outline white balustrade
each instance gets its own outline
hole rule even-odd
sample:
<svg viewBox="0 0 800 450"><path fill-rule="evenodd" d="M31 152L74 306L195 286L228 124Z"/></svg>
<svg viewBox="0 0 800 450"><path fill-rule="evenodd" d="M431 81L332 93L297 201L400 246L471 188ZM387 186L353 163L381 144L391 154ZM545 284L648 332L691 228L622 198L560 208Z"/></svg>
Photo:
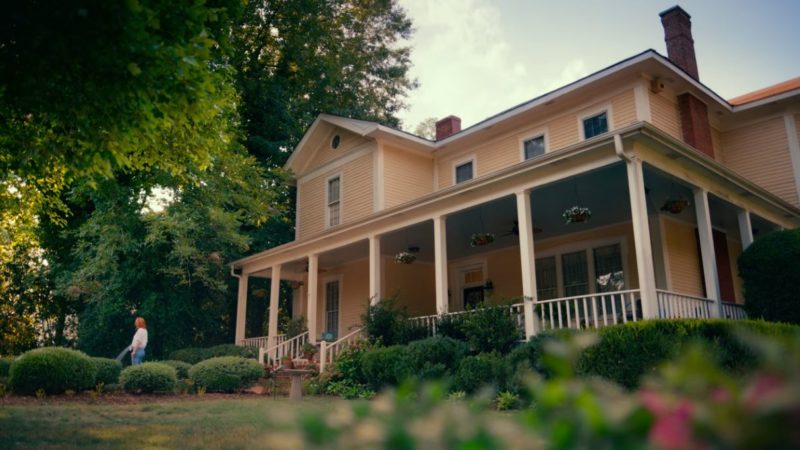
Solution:
<svg viewBox="0 0 800 450"><path fill-rule="evenodd" d="M555 299L541 300L535 303L534 310L539 317L542 331L571 328L578 329L600 328L600 327L642 320L642 313L639 298L640 290L624 290L581 295Z"/></svg>
<svg viewBox="0 0 800 450"><path fill-rule="evenodd" d="M664 319L689 318L705 319L713 317L713 313L715 306L714 301L710 299L662 290L657 290L657 298L659 318Z"/></svg>
<svg viewBox="0 0 800 450"><path fill-rule="evenodd" d="M359 328L331 343L324 341L320 341L320 373L324 372L327 365L335 361L336 357L345 349L364 337L364 328Z"/></svg>
<svg viewBox="0 0 800 450"><path fill-rule="evenodd" d="M722 301L722 312L723 318L729 319L740 320L746 320L748 316L742 305L730 302Z"/></svg>
<svg viewBox="0 0 800 450"><path fill-rule="evenodd" d="M259 360L268 364L275 364L287 355L293 359L299 358L303 353L303 347L308 341L309 332L307 331L292 338L288 338L284 335L278 336L278 343L270 348L261 347L259 353Z"/></svg>

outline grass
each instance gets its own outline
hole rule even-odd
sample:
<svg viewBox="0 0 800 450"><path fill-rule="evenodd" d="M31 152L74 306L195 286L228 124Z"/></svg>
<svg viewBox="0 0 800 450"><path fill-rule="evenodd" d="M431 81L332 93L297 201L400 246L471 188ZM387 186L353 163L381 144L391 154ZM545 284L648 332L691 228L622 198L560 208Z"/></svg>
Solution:
<svg viewBox="0 0 800 450"><path fill-rule="evenodd" d="M87 404L77 403L9 405L0 405L0 448L148 448L152 449L165 448L298 448L302 447L298 416L309 411L330 411L345 401L311 398L299 402L262 397L253 399L186 401L167 401L142 404Z"/></svg>

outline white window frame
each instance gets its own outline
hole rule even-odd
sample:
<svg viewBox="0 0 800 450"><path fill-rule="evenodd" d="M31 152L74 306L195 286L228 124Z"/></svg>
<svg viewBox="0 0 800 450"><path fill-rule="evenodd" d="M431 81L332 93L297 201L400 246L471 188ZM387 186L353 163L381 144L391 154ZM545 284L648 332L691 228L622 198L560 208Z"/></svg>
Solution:
<svg viewBox="0 0 800 450"><path fill-rule="evenodd" d="M565 297L563 282L563 278L562 255L582 251L586 253L587 257L587 265L589 290L589 294L596 294L596 282L593 248L619 244L620 248L625 283L626 289L631 289L631 274L629 270L627 256L628 256L627 239L624 235L609 238L593 240L581 241L559 247L543 252L537 252L536 259L554 256L556 261L557 298L561 298Z"/></svg>
<svg viewBox="0 0 800 450"><path fill-rule="evenodd" d="M337 340L341 335L341 323L343 299L342 295L344 291L343 286L343 275L339 274L323 278L323 294L322 298L323 306L323 328L322 332L327 332L327 319L328 315L327 302L327 287L329 283L338 282L338 301L339 301L337 313L336 336Z"/></svg>
<svg viewBox="0 0 800 450"><path fill-rule="evenodd" d="M325 180L325 227L326 229L335 227L340 225L344 222L343 209L344 184L341 172L328 176ZM339 222L335 225L331 225L330 220L331 216L330 211L330 181L336 178L339 178L339 197L338 201L339 213Z"/></svg>
<svg viewBox="0 0 800 450"><path fill-rule="evenodd" d="M609 133L615 129L614 125L612 107L611 103L607 103L602 105L589 109L583 111L577 115L577 120L579 131L580 140L583 141L587 139L585 135L584 124L585 120L603 113L604 111L607 115L607 121L608 129L607 133Z"/></svg>
<svg viewBox="0 0 800 450"><path fill-rule="evenodd" d="M477 166L477 160L474 154L473 154L457 160L452 163L452 177L453 185L461 184L457 182L457 168L468 163L472 163L472 178L469 179L462 182L461 183L467 182L476 179L478 171Z"/></svg>
<svg viewBox="0 0 800 450"><path fill-rule="evenodd" d="M464 261L455 266L451 270L450 279L455 280L454 287L457 293L454 297L456 303L454 310L459 311L463 311L465 307L463 291L467 288L481 286L485 286L488 276L488 266L485 258L477 258ZM476 282L472 283L465 283L464 278L466 274L480 269L482 273L482 279L480 283Z"/></svg>
<svg viewBox="0 0 800 450"><path fill-rule="evenodd" d="M544 155L550 152L549 138L549 134L547 128L541 128L526 134L520 137L518 141L519 142L520 156L520 161L526 161L525 152L525 142L529 140L541 137L544 139Z"/></svg>

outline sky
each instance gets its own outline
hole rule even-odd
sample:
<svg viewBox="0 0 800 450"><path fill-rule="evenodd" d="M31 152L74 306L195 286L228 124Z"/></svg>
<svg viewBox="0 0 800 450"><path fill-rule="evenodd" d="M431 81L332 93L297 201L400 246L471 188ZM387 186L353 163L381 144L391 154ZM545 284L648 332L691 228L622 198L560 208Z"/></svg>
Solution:
<svg viewBox="0 0 800 450"><path fill-rule="evenodd" d="M692 29L701 81L724 98L730 98L800 76L800 0L682 0L564 0L398 0L414 23L415 32L410 42L413 66L410 73L421 85L408 96L409 109L399 114L405 129L412 130L427 117L441 118L452 114L460 117L465 128L504 110L651 48L666 56L666 51L659 13L679 3L692 17Z"/></svg>

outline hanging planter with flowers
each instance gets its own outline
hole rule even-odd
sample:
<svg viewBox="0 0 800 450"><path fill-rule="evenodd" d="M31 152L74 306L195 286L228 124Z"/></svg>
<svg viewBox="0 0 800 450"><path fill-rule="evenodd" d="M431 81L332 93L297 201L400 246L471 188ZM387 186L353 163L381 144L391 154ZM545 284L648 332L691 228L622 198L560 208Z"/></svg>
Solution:
<svg viewBox="0 0 800 450"><path fill-rule="evenodd" d="M403 251L396 254L394 258L396 263L401 264L409 264L413 263L416 259L416 255L413 253L407 251Z"/></svg>
<svg viewBox="0 0 800 450"><path fill-rule="evenodd" d="M471 247L475 247L489 245L495 241L496 237L493 233L475 233L471 235L470 243Z"/></svg>
<svg viewBox="0 0 800 450"><path fill-rule="evenodd" d="M566 224L577 223L582 223L587 221L591 218L592 214L591 210L586 207L576 206L572 206L564 211L562 214L562 218L564 219Z"/></svg>
<svg viewBox="0 0 800 450"><path fill-rule="evenodd" d="M676 199L667 199L661 208L660 207L661 211L668 212L674 214L678 214L680 213L689 206L689 201L684 198L678 198Z"/></svg>

